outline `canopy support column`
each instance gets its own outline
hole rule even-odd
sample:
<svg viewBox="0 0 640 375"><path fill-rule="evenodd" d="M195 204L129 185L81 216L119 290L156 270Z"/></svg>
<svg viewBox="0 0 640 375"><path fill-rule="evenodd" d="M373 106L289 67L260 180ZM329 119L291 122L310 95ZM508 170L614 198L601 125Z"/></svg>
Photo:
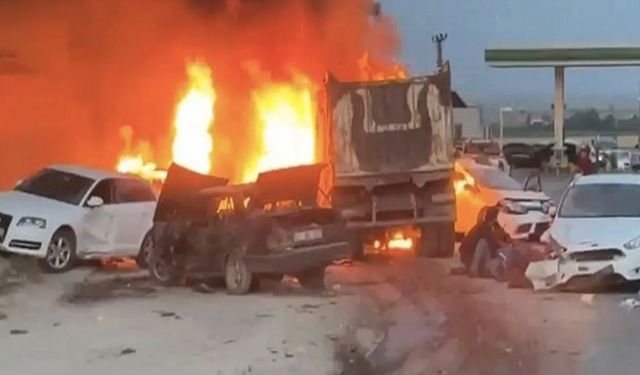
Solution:
<svg viewBox="0 0 640 375"><path fill-rule="evenodd" d="M554 145L556 166L559 167L564 166L564 130L565 108L565 97L564 66L554 66L555 88L554 92L555 96L554 103Z"/></svg>

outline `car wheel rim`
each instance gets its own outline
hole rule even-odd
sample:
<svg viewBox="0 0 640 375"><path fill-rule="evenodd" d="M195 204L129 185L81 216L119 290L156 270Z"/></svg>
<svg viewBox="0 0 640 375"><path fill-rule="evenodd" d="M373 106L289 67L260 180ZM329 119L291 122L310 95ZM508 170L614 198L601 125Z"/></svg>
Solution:
<svg viewBox="0 0 640 375"><path fill-rule="evenodd" d="M170 279L170 275L168 271L169 267L166 260L165 261L164 257L159 257L161 258L157 259L153 266L153 271L157 279L161 280L162 281L166 281Z"/></svg>
<svg viewBox="0 0 640 375"><path fill-rule="evenodd" d="M50 244L48 249L47 262L50 266L56 269L60 269L66 266L71 258L71 249L67 240L62 237L60 237L53 240Z"/></svg>
<svg viewBox="0 0 640 375"><path fill-rule="evenodd" d="M241 284L242 276L242 272L241 265L239 260L233 259L235 260L230 261L227 267L228 276L228 280L232 288L237 288Z"/></svg>
<svg viewBox="0 0 640 375"><path fill-rule="evenodd" d="M142 258L148 263L152 249L152 242L149 236L145 238L145 239L142 246Z"/></svg>

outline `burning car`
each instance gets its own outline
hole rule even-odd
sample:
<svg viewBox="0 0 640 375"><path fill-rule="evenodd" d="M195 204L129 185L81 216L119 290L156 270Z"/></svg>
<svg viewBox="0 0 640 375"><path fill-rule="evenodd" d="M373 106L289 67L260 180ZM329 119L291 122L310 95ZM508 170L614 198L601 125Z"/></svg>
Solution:
<svg viewBox="0 0 640 375"><path fill-rule="evenodd" d="M554 209L553 202L541 189L541 182L538 174L531 176L522 184L493 166L480 163L472 159L461 159L456 162L455 169L454 186L456 193L456 204L457 218L455 226L457 237L465 236L478 222L481 213L485 207L499 205L500 209L498 221L511 238L519 240L539 240L541 235L549 228L551 221L550 211Z"/></svg>
<svg viewBox="0 0 640 375"><path fill-rule="evenodd" d="M269 171L260 174L254 184L229 185L226 179L197 174L175 164L170 167L154 217L154 249L150 258L150 275L162 284L173 284L187 277L224 277L228 293L233 294L245 294L258 284L260 278L280 278L286 274L295 276L304 287L318 285L324 280L324 269L336 259L348 256L350 249L349 238L344 220L338 212L318 205L319 181L323 165L313 165Z"/></svg>
<svg viewBox="0 0 640 375"><path fill-rule="evenodd" d="M147 181L133 176L75 166L53 166L41 170L34 175L19 183L13 191L0 193L0 250L12 253L37 257L39 266L45 271L57 273L69 270L81 259L91 259L107 257L135 257L139 265L144 267L151 240L149 233L157 199Z"/></svg>

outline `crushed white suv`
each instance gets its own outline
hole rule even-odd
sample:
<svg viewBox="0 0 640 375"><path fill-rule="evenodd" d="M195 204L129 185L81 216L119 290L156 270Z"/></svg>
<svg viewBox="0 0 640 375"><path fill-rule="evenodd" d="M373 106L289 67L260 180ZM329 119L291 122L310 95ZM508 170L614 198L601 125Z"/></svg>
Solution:
<svg viewBox="0 0 640 375"><path fill-rule="evenodd" d="M596 276L613 276L617 279L631 281L640 280L640 175L629 173L623 174L599 174L578 177L569 185L559 205L556 216L544 239L558 256L556 260L545 262L552 263L545 266L556 271L546 280L546 287L565 284L574 279Z"/></svg>
<svg viewBox="0 0 640 375"><path fill-rule="evenodd" d="M0 251L37 257L39 266L45 271L54 273L68 271L81 259L93 259L107 257L135 257L140 266L144 266L151 243L150 229L157 199L147 181L133 176L75 166L53 166L41 170L18 184L14 190L0 193Z"/></svg>

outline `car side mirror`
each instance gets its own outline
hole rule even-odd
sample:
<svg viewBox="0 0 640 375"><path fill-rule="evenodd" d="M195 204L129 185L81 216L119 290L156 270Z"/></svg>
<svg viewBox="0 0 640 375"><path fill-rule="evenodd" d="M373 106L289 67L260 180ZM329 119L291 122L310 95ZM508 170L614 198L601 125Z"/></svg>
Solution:
<svg viewBox="0 0 640 375"><path fill-rule="evenodd" d="M100 197L96 196L92 196L87 200L86 205L91 208L96 208L101 206L104 205L104 200Z"/></svg>

